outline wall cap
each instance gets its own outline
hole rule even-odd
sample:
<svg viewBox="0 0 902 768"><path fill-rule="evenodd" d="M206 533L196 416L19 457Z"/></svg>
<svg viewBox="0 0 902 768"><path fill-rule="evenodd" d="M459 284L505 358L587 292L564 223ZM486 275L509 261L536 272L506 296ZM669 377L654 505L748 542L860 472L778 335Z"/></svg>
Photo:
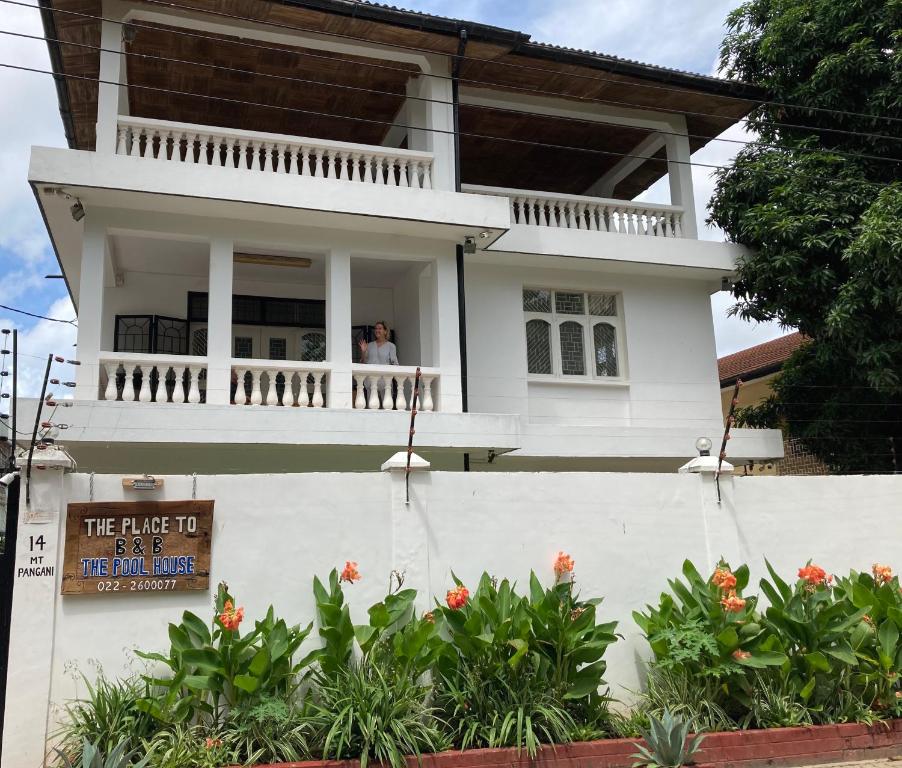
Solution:
<svg viewBox="0 0 902 768"><path fill-rule="evenodd" d="M399 451L381 465L381 471L402 470L406 470L407 464L407 455L406 451ZM420 470L420 471L430 469L430 463L415 453L410 456L410 465L411 471Z"/></svg>

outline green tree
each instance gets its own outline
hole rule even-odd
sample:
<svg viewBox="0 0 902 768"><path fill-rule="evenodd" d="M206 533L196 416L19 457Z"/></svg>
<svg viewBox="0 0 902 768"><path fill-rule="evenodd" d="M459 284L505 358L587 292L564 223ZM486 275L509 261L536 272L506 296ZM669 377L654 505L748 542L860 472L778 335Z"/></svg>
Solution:
<svg viewBox="0 0 902 768"><path fill-rule="evenodd" d="M733 240L750 248L737 265L734 312L748 321L776 320L813 339L788 360L767 404L740 412L740 422L752 426L783 426L812 452L839 471L891 470L902 467L902 0L750 0L730 14L720 62L728 76L760 84L768 102L750 112L749 127L758 137L739 153L733 166L719 172L709 218Z"/></svg>

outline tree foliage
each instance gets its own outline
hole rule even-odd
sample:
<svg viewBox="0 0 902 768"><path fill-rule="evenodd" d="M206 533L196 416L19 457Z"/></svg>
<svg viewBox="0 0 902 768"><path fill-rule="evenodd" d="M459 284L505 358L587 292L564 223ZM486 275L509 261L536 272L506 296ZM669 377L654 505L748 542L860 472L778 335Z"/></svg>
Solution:
<svg viewBox="0 0 902 768"><path fill-rule="evenodd" d="M739 153L733 166L718 172L710 220L725 230L729 238L750 248L738 262L734 312L751 321L775 320L798 329L813 340L787 361L770 402L742 414L745 424L775 426L781 423L811 451L839 470L894 469L890 438L902 452L902 158L902 0L750 0L730 14L720 64L729 76L761 85L768 101L752 110L748 125L759 137Z"/></svg>

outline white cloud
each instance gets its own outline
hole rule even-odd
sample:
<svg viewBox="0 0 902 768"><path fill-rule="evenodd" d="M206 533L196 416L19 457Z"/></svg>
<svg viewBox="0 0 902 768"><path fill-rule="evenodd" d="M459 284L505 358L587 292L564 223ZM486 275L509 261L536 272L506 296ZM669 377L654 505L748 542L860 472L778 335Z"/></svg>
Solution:
<svg viewBox="0 0 902 768"><path fill-rule="evenodd" d="M21 397L37 397L40 392L48 355L52 353L72 360L76 354L75 346L77 329L71 324L40 320L30 327L24 328L21 317L0 316L0 328L19 328L18 344L19 360L18 390ZM63 298L56 301L43 311L35 310L49 317L67 320L75 317L75 313L69 298ZM67 365L54 363L54 377L64 380L73 380L75 375L74 368ZM52 391L60 397L73 393L69 388L55 387Z"/></svg>

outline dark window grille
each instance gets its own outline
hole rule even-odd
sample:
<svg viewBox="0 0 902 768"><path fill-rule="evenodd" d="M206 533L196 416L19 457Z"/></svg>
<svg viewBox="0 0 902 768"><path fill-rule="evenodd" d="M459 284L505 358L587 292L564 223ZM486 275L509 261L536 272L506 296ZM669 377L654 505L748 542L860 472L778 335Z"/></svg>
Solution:
<svg viewBox="0 0 902 768"><path fill-rule="evenodd" d="M266 297L235 295L233 299L232 314L232 323L238 325L260 325L309 328L325 328L325 300ZM188 320L195 323L208 321L209 305L208 293L188 292Z"/></svg>
<svg viewBox="0 0 902 768"><path fill-rule="evenodd" d="M183 355L188 354L188 322L182 319L152 315L117 315L115 319L114 352L129 352L145 354L162 354Z"/></svg>

